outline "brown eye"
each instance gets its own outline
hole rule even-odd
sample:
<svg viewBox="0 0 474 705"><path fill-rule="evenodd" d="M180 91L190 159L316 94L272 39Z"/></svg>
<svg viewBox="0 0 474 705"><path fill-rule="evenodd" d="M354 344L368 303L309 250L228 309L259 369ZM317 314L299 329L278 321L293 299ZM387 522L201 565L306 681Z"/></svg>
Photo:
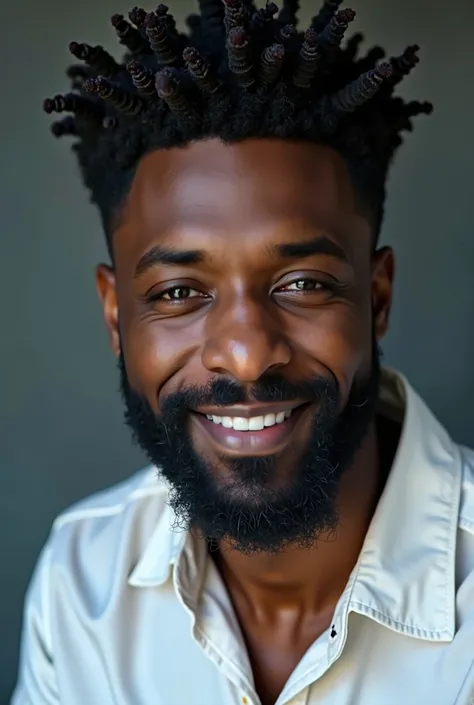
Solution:
<svg viewBox="0 0 474 705"><path fill-rule="evenodd" d="M160 294L159 298L166 301L179 301L187 299L194 298L201 295L198 291L189 287L178 286L170 289Z"/></svg>
<svg viewBox="0 0 474 705"><path fill-rule="evenodd" d="M299 279L283 287L283 291L312 291L319 290L325 288L323 284L317 280L311 279Z"/></svg>

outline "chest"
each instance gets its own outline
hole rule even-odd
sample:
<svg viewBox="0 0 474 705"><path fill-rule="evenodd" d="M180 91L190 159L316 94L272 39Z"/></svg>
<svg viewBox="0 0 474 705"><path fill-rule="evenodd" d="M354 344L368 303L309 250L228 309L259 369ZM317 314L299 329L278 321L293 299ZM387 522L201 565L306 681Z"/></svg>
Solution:
<svg viewBox="0 0 474 705"><path fill-rule="evenodd" d="M243 628L244 637L251 665L254 683L261 705L275 705L286 684L299 665L310 648L314 649L318 640L322 649L327 638L328 619L324 619L298 636L288 629L266 629L256 624Z"/></svg>

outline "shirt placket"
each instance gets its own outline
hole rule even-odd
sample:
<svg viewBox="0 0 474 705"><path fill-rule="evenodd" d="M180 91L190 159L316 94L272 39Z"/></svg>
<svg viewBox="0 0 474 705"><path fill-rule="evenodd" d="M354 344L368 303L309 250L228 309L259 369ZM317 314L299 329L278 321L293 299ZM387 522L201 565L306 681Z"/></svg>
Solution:
<svg viewBox="0 0 474 705"><path fill-rule="evenodd" d="M347 640L348 616L350 600L357 570L355 570L348 583L338 603L328 632L326 649L308 668L304 668L306 662L311 662L314 657L311 648L307 653L299 666L286 685L276 705L312 705L311 694L316 683L340 656Z"/></svg>

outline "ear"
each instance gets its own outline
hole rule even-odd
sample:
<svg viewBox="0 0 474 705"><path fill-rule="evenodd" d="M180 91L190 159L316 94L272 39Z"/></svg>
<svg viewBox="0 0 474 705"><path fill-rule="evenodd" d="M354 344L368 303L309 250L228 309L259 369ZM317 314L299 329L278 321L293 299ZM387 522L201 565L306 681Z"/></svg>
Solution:
<svg viewBox="0 0 474 705"><path fill-rule="evenodd" d="M393 295L393 284L395 273L395 260L393 250L388 247L384 247L376 251L373 258L371 291L374 326L377 341L381 340L387 332L388 327Z"/></svg>
<svg viewBox="0 0 474 705"><path fill-rule="evenodd" d="M97 291L102 304L104 318L108 332L110 344L113 351L117 357L120 353L120 340L118 320L118 307L115 276L114 270L109 265L101 264L96 269L96 275L95 273Z"/></svg>

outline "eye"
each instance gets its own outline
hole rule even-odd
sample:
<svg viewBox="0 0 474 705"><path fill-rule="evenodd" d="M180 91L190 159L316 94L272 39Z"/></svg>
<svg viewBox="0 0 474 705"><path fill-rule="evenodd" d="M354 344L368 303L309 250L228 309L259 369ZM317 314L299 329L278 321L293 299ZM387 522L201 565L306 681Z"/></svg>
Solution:
<svg viewBox="0 0 474 705"><path fill-rule="evenodd" d="M307 278L301 278L283 286L278 290L285 292L303 292L323 290L330 288L321 282L315 279Z"/></svg>
<svg viewBox="0 0 474 705"><path fill-rule="evenodd" d="M182 285L174 285L164 290L152 292L145 297L145 302L154 304L154 305L168 308L171 306L183 306L195 304L199 301L209 298L206 294L190 286Z"/></svg>
<svg viewBox="0 0 474 705"><path fill-rule="evenodd" d="M176 286L169 289L154 296L154 300L161 300L166 301L181 302L181 301L204 296L198 291L190 287L182 286Z"/></svg>
<svg viewBox="0 0 474 705"><path fill-rule="evenodd" d="M212 300L212 296L201 289L186 283L174 283L168 282L168 287L160 290L151 291L144 296L143 301L146 306L153 310L155 314L167 317L172 317L184 315L194 312L202 308L202 306ZM162 286L166 283L162 282Z"/></svg>

